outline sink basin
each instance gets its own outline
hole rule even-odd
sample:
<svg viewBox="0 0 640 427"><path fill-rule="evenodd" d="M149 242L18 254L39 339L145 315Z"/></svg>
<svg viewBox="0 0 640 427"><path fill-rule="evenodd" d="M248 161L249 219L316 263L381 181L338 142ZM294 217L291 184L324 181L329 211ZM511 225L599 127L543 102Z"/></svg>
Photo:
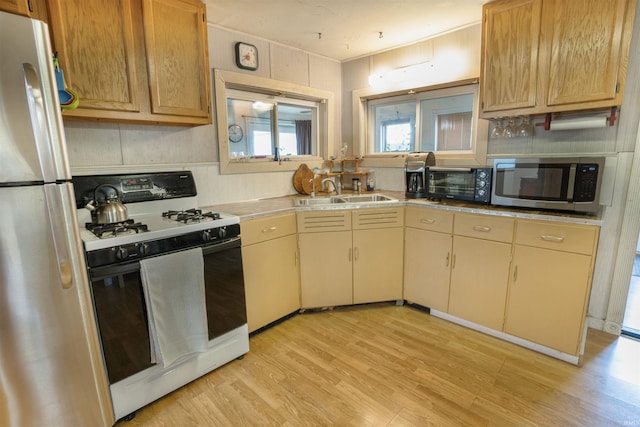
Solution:
<svg viewBox="0 0 640 427"><path fill-rule="evenodd" d="M324 205L338 203L346 203L342 199L335 197L318 197L314 198L298 198L294 201L296 206L303 206Z"/></svg>
<svg viewBox="0 0 640 427"><path fill-rule="evenodd" d="M380 202L394 202L398 200L379 194L375 194L373 195L353 195L325 197L307 198L298 198L294 201L296 206L313 206L318 205L341 204L349 203L350 204L357 203Z"/></svg>
<svg viewBox="0 0 640 427"><path fill-rule="evenodd" d="M384 195L378 194L372 195L362 195L346 196L342 196L341 199L346 203L356 203L373 202L396 201L397 200Z"/></svg>

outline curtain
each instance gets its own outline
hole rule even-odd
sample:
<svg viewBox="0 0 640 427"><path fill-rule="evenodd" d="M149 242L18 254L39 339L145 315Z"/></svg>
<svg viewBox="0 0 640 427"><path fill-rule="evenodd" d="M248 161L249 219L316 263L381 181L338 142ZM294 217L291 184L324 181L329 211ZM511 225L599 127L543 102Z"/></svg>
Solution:
<svg viewBox="0 0 640 427"><path fill-rule="evenodd" d="M308 155L312 154L312 124L311 120L296 120L295 123L296 130L297 150L297 155Z"/></svg>

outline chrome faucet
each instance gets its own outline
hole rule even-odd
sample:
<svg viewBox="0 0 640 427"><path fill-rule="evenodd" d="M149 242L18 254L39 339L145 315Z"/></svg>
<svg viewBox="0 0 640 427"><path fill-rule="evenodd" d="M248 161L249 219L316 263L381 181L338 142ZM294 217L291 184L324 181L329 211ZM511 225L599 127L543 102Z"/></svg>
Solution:
<svg viewBox="0 0 640 427"><path fill-rule="evenodd" d="M333 185L333 191L335 191L337 195L340 195L341 193L341 187L336 185L335 180L334 182L333 178L325 178L321 181L323 190L326 186L327 185L324 184L329 183Z"/></svg>

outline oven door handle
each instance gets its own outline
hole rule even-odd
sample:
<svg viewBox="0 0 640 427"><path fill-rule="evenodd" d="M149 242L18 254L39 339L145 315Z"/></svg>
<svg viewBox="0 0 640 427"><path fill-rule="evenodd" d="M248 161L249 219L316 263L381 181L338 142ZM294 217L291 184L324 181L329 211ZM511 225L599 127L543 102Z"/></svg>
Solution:
<svg viewBox="0 0 640 427"><path fill-rule="evenodd" d="M238 236L220 243L216 243L211 245L205 246L202 247L203 255L207 255L223 251L225 250L237 248L241 246L241 238Z"/></svg>
<svg viewBox="0 0 640 427"><path fill-rule="evenodd" d="M131 273L136 272L140 270L140 262L132 262L130 263L104 266L90 269L90 273L91 279L96 280L100 280L105 278L117 276Z"/></svg>

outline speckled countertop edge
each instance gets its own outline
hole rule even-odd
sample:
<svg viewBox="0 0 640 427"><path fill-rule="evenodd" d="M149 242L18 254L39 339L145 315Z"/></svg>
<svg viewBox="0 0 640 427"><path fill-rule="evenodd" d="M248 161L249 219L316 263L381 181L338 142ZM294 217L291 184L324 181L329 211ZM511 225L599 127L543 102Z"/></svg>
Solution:
<svg viewBox="0 0 640 427"><path fill-rule="evenodd" d="M379 190L372 192L363 192L363 194L381 194L397 200L393 202L372 202L353 204L341 204L319 205L299 207L295 205L295 199L302 197L308 198L308 196L292 195L205 206L201 209L226 213L240 217L240 221L290 212L321 210L362 209L398 206L421 206L459 212L482 214L516 218L554 221L601 226L602 222L601 215L597 214L576 214L568 212L543 211L450 201L435 201L424 199L407 199L404 192Z"/></svg>

